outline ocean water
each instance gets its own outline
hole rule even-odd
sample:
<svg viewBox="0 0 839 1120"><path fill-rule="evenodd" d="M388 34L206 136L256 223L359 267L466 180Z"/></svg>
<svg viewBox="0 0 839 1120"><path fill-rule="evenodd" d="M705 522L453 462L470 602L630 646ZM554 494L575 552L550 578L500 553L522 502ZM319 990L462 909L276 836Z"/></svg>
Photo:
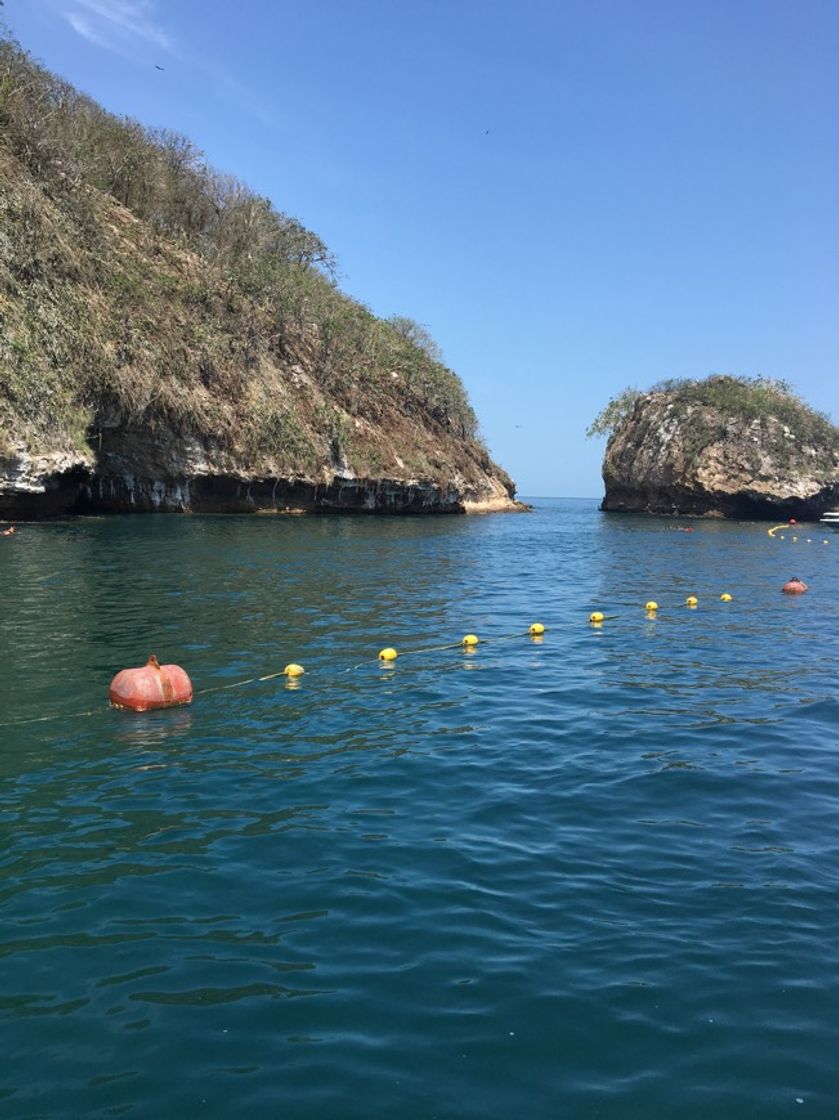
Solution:
<svg viewBox="0 0 839 1120"><path fill-rule="evenodd" d="M533 514L469 518L116 517L30 525L0 542L0 810L3 816L0 891L0 1116L17 1117L441 1118L839 1118L839 540L810 525L771 539L764 524L698 522L689 534L662 520L599 514L593 501L538 500ZM107 685L118 668L143 663L149 651L186 667L201 694L189 708L139 715L108 710ZM308 670L295 688L280 679L221 688L280 669L291 660ZM778 589L793 574L810 583L808 595L788 599ZM473 654L457 646L467 631L483 639ZM376 652L390 644L401 654L383 669ZM540 642L525 633L535 620L548 627ZM600 628L587 623L593 609L608 615Z"/></svg>

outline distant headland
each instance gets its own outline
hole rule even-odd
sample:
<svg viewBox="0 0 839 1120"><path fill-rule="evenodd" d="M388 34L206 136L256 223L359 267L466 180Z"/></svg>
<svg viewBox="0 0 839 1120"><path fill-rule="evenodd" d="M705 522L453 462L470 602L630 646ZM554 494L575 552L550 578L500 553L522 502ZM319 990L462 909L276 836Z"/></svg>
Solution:
<svg viewBox="0 0 839 1120"><path fill-rule="evenodd" d="M285 511L462 512L518 509L513 481L488 455L465 391L423 326L406 317L378 318L335 286L335 260L320 238L237 180L213 169L187 137L113 116L69 84L42 68L14 42L3 38L0 51L0 517L20 518L91 511Z"/></svg>
<svg viewBox="0 0 839 1120"><path fill-rule="evenodd" d="M783 380L714 375L703 380L673 380L660 383L645 393L631 388L608 403L589 428L589 435L609 435L603 465L605 493L602 510L743 518L816 518L839 504L839 429L824 415L806 406Z"/></svg>

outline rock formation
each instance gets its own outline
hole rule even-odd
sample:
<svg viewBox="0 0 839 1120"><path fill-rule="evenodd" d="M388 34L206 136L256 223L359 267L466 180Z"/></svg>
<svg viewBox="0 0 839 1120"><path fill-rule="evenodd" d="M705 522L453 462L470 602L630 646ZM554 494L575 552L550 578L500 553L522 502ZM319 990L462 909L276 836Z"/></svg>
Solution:
<svg viewBox="0 0 839 1120"><path fill-rule="evenodd" d="M0 442L0 517L18 518L91 511L304 511L463 512L517 508L512 480L489 458L463 387L421 326L401 317L383 321L335 287L331 256L318 237L237 181L214 171L186 138L116 118L42 68L10 41L0 41Z"/></svg>
<svg viewBox="0 0 839 1120"><path fill-rule="evenodd" d="M606 448L603 469L605 492L602 510L685 515L704 515L743 518L818 518L825 510L839 506L839 429L798 400L784 384L761 379L749 380L717 375L702 381L673 382L634 398L614 426Z"/></svg>

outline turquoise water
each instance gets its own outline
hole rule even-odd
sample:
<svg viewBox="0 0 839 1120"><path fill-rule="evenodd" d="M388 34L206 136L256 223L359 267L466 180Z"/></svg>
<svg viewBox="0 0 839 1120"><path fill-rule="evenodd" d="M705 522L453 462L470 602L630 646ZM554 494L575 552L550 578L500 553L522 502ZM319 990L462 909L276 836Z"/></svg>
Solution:
<svg viewBox="0 0 839 1120"><path fill-rule="evenodd" d="M5 722L61 711L96 714L0 728L0 805L3 833L0 926L1 1115L24 1117L543 1118L839 1117L839 680L839 539L803 526L798 542L768 538L765 525L698 523L692 535L668 531L665 521L600 514L592 501L540 501L532 515L433 519L120 517L26 526L0 543L3 666L0 717ZM137 716L106 709L109 677L152 652L186 666L198 690L236 682L299 660L308 670L297 688L276 680L206 693L189 708ZM469 630L488 640L470 655L451 648L409 656L407 650L456 642ZM807 596L787 599L778 588L793 573L811 584ZM375 655L386 644L402 651L393 668L381 669ZM534 620L549 627L541 643L522 634ZM598 630L586 623L593 608L613 616ZM661 604L654 620L642 608L649 597Z"/></svg>

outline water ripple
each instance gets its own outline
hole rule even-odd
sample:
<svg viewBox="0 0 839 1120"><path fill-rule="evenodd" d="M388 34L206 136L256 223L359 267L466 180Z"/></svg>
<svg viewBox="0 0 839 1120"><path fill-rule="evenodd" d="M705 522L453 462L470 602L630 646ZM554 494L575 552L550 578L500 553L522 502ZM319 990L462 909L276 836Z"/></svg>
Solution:
<svg viewBox="0 0 839 1120"><path fill-rule="evenodd" d="M0 744L0 953L6 977L0 1011L7 1049L0 1098L18 1116L114 1115L387 1118L627 1117L787 1116L800 1096L814 1116L834 1114L836 1014L829 978L839 968L839 786L833 765L839 738L836 550L802 552L797 562L812 591L796 602L779 595L787 564L761 525L703 524L687 539L651 519L602 517L590 502L545 503L527 518L342 519L117 518L26 526L0 556L5 633L15 635L0 689L3 721L91 709L91 716L3 728ZM114 669L142 662L150 650L188 666L198 689L235 682L300 660L308 673L290 689L276 681L202 695L191 708L136 716L108 711L102 700ZM401 650L396 664L382 670L375 654L388 643ZM456 645L471 630L484 640L471 655ZM549 627L541 642L525 636L535 620ZM593 608L610 616L600 629L586 623ZM642 610L650 596L662 604L655 620Z"/></svg>

